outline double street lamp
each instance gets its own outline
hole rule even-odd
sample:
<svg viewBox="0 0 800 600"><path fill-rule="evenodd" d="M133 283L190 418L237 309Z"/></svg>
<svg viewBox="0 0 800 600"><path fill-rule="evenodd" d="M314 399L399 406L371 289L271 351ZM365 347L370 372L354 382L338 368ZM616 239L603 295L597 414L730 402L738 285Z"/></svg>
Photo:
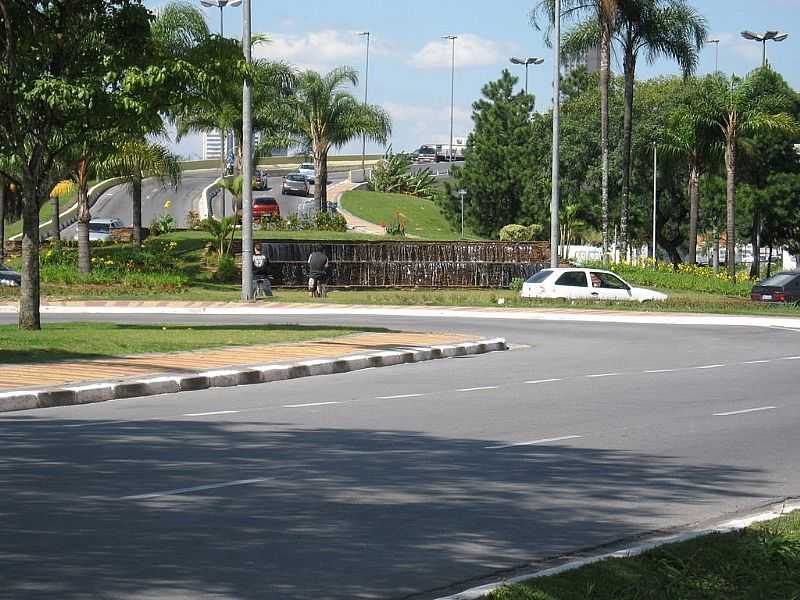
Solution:
<svg viewBox="0 0 800 600"><path fill-rule="evenodd" d="M741 31L741 36L745 39L762 43L762 67L766 67L767 65L766 45L767 41L782 42L788 38L789 34L787 33L776 31L768 31L760 34L747 30L742 32Z"/></svg>
<svg viewBox="0 0 800 600"><path fill-rule="evenodd" d="M528 71L530 65L539 65L543 63L545 59L538 57L531 57L524 59L513 57L510 60L512 64L525 66L525 90L526 96L528 93Z"/></svg>

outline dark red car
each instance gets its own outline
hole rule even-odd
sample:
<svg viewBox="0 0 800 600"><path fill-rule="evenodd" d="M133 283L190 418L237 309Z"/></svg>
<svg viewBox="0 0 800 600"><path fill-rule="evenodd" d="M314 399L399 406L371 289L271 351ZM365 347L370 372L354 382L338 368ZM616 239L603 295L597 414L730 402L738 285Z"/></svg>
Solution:
<svg viewBox="0 0 800 600"><path fill-rule="evenodd" d="M271 197L258 197L253 199L253 218L256 220L269 215L274 215L280 217L280 208L275 198Z"/></svg>
<svg viewBox="0 0 800 600"><path fill-rule="evenodd" d="M784 271L771 276L753 287L751 291L751 300L755 301L777 303L785 303L800 306L800 271Z"/></svg>

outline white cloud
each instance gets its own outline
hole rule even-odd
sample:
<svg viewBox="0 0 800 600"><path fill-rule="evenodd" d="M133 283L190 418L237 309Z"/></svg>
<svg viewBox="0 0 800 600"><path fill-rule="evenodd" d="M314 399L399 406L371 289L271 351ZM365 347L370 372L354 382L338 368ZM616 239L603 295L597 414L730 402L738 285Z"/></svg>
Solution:
<svg viewBox="0 0 800 600"><path fill-rule="evenodd" d="M402 132L402 137L404 141L412 140L408 148L395 148L395 150L410 150L426 143L445 143L449 142L450 122L450 106L426 106L388 102L384 103L384 107L392 117L394 129L396 133ZM472 130L471 111L457 106L454 111L454 136L461 137Z"/></svg>
<svg viewBox="0 0 800 600"><path fill-rule="evenodd" d="M743 39L739 33L722 32L714 35L710 35L708 39L719 39L720 65L726 62L730 63L731 54L747 62L742 63L736 74L742 75L738 71L747 71L761 65L762 53L762 45L754 41Z"/></svg>
<svg viewBox="0 0 800 600"><path fill-rule="evenodd" d="M337 66L347 65L360 67L365 58L365 44L354 32L334 30L324 30L316 32L310 32L299 36L269 33L270 42L258 45L254 50L254 55L259 58L266 58L283 61L302 69L310 69L325 71Z"/></svg>
<svg viewBox="0 0 800 600"><path fill-rule="evenodd" d="M506 55L510 55L511 49L509 45L482 38L473 34L458 34L458 38L455 42L455 61L457 67L482 66L494 65L504 60ZM418 68L427 69L450 68L452 56L451 41L444 39L429 42L414 54L409 62Z"/></svg>

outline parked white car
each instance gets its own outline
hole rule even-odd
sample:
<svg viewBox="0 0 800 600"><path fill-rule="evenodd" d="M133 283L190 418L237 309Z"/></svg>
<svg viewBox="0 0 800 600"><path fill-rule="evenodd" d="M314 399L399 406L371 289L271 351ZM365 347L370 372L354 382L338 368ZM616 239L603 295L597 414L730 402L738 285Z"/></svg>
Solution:
<svg viewBox="0 0 800 600"><path fill-rule="evenodd" d="M627 301L662 301L668 299L668 295L648 289L633 287L615 274L609 271L594 269L568 268L553 268L540 271L528 279L522 286L521 298L540 298L574 300Z"/></svg>
<svg viewBox="0 0 800 600"><path fill-rule="evenodd" d="M89 238L90 242L107 242L111 241L111 230L123 227L121 220L114 218L99 218L97 219L92 219L89 224ZM74 241L78 240L77 230L74 236Z"/></svg>
<svg viewBox="0 0 800 600"><path fill-rule="evenodd" d="M314 163L302 163L299 168L297 172L305 177L308 182L313 185L315 182L316 172Z"/></svg>

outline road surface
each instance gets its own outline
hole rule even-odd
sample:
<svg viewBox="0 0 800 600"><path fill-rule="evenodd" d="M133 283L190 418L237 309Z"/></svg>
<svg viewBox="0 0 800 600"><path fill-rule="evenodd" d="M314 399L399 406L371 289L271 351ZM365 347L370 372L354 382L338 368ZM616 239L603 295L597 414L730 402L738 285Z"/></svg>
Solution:
<svg viewBox="0 0 800 600"><path fill-rule="evenodd" d="M502 353L260 385L0 415L4 535L0 537L0 598L228 599L431 598L554 556L659 529L712 519L800 493L798 376L800 332L764 328L425 319L304 316L303 323L351 323L412 330L447 330L506 337L515 349ZM252 323L298 321L285 318L164 317L118 317L125 322Z"/></svg>

